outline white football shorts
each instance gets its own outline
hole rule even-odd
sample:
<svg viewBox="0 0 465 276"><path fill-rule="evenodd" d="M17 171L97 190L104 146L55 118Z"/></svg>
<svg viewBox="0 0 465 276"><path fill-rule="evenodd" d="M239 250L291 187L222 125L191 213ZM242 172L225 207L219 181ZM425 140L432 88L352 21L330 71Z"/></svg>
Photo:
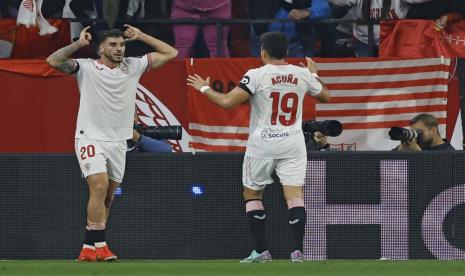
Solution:
<svg viewBox="0 0 465 276"><path fill-rule="evenodd" d="M244 158L242 176L243 185L248 188L254 190L262 190L269 184L273 183L272 174L275 170L282 184L293 186L303 186L305 178L307 161L307 157L302 157L279 159L264 159L251 157L246 155Z"/></svg>
<svg viewBox="0 0 465 276"><path fill-rule="evenodd" d="M86 177L93 174L105 172L108 174L109 179L118 183L122 182L124 174L126 158L127 145L126 141L103 141L80 138L75 138L75 150L80 167L84 177Z"/></svg>

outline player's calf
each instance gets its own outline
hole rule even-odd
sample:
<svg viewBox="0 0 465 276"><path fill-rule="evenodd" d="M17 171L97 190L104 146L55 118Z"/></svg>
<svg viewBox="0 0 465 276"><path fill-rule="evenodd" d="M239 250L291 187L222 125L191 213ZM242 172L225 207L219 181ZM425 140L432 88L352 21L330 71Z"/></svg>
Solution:
<svg viewBox="0 0 465 276"><path fill-rule="evenodd" d="M306 211L304 206L304 202L302 198L292 198L287 201L289 212L289 222L291 229L293 242L292 246L291 261L294 262L299 262L303 261L303 241L305 232L306 216Z"/></svg>

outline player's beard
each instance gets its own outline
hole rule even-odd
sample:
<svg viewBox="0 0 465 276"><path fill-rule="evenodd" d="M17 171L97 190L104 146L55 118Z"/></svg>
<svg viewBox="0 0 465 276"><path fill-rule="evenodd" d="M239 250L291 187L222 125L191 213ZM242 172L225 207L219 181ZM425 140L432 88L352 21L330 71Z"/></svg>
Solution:
<svg viewBox="0 0 465 276"><path fill-rule="evenodd" d="M119 58L116 54L113 55L104 53L105 57L113 63L116 64L118 64L122 62L124 56L124 52Z"/></svg>

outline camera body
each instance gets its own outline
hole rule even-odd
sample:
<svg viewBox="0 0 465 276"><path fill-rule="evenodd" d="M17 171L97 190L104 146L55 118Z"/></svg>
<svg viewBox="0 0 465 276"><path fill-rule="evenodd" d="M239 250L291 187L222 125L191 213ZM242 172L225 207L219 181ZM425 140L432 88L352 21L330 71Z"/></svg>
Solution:
<svg viewBox="0 0 465 276"><path fill-rule="evenodd" d="M338 121L334 120L330 120L320 121L308 120L310 121L302 121L302 130L304 135L305 143L307 151L317 151L321 149L319 145L315 142L314 137L314 132L319 132L326 136L330 136L334 137L338 136L342 133L343 129L342 124Z"/></svg>
<svg viewBox="0 0 465 276"><path fill-rule="evenodd" d="M141 134L150 137L154 139L182 140L182 126L178 125L170 126L145 126L138 124L139 125L134 125L134 130L135 130Z"/></svg>
<svg viewBox="0 0 465 276"><path fill-rule="evenodd" d="M302 129L304 133L307 133L312 134L316 132L319 132L326 136L336 137L340 135L341 134L343 130L343 126L342 125L339 121L335 120L330 120L320 121L311 120L307 121L303 121L302 124Z"/></svg>
<svg viewBox="0 0 465 276"><path fill-rule="evenodd" d="M388 133L388 136L389 134L391 140L407 141L411 141L415 140L420 143L423 139L423 133L422 131L418 129L414 130L415 129L409 129L396 126L392 127Z"/></svg>

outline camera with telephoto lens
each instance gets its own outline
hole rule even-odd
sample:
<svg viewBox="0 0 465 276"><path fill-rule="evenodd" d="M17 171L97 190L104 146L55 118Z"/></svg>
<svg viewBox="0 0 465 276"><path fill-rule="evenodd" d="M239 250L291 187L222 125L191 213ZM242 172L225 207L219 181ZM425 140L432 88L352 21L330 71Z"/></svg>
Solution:
<svg viewBox="0 0 465 276"><path fill-rule="evenodd" d="M307 151L319 150L319 146L316 143L314 139L314 133L319 132L326 136L330 136L335 137L340 135L343 131L343 127L341 123L337 120L333 120L319 121L310 120L308 121L302 121L302 128L303 132Z"/></svg>
<svg viewBox="0 0 465 276"><path fill-rule="evenodd" d="M407 141L411 141L415 140L417 141L421 141L423 137L423 134L421 130L417 129L418 130L404 128L396 126L392 127L388 133L388 136L389 134L391 140Z"/></svg>
<svg viewBox="0 0 465 276"><path fill-rule="evenodd" d="M154 139L182 140L182 126L178 125L170 126L144 126L139 124L134 126L134 130L135 130L141 134L150 137Z"/></svg>
<svg viewBox="0 0 465 276"><path fill-rule="evenodd" d="M330 136L334 137L338 136L342 133L343 129L342 123L336 120L332 120L318 121L310 120L308 121L303 121L302 124L302 129L304 133L312 134L316 132L319 132L326 136Z"/></svg>

